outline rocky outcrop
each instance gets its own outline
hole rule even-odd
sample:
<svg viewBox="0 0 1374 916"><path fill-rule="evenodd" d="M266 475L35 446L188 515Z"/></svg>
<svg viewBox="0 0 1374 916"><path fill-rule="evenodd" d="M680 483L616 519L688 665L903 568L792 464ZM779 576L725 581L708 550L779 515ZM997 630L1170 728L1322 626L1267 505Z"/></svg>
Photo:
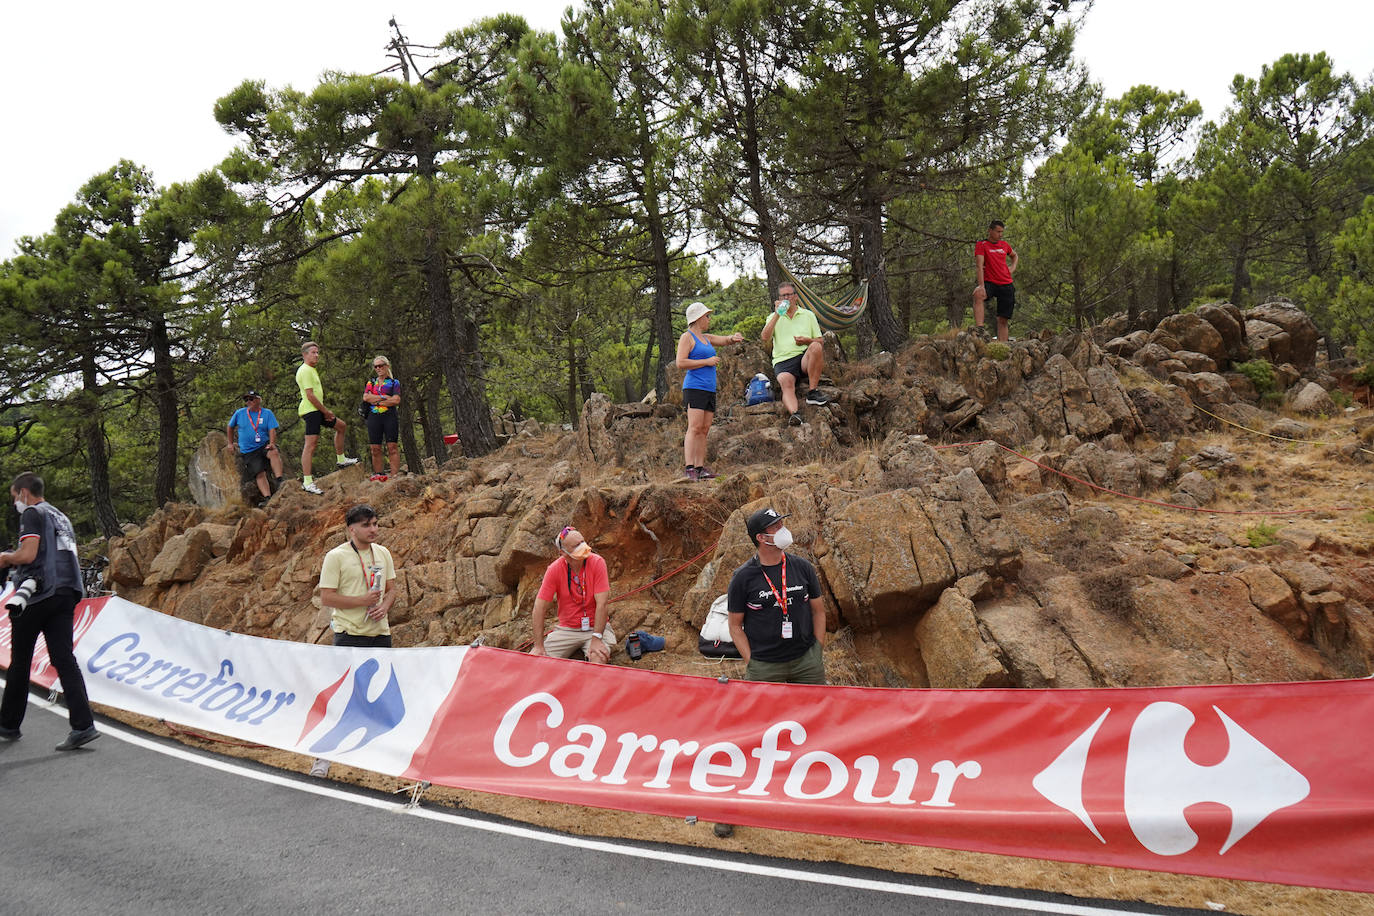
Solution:
<svg viewBox="0 0 1374 916"><path fill-rule="evenodd" d="M830 629L850 634L862 682L891 686L992 687L1087 687L1367 675L1374 663L1374 574L1336 576L1313 556L1315 537L1252 550L1231 530L1140 547L1104 491L1200 508L1215 507L1249 473L1233 453L1192 437L1227 421L1301 440L1314 425L1274 418L1247 377L1231 367L1259 352L1279 354L1276 384L1322 414L1328 377L1304 358L1317 341L1309 320L1274 302L1244 314L1225 302L1166 319L1155 329L1068 334L995 347L971 333L921 338L902 350L847 363L834 340L827 341L827 407L802 406L802 426L790 425L779 403L744 407L734 391L723 391L707 445L718 479L697 485L678 480L684 424L679 406L587 400L574 433L511 418L501 450L480 460L459 458L428 475L367 484L359 468L322 477L323 498L288 487L263 510L170 506L110 546L110 579L131 599L206 625L287 639L326 641L328 622L315 593L322 554L344 537L343 514L361 496L382 513L382 541L397 555L400 598L391 622L397 646L486 643L515 649L531 636L529 612L562 525L576 524L609 563L616 630L648 628L668 638L654 665L696 673L695 634L709 606L752 552L743 523L750 511L769 505L789 514L798 553L816 563ZM748 346L731 351L727 385L742 388L763 352ZM223 435L203 447L209 464L223 457Z"/></svg>

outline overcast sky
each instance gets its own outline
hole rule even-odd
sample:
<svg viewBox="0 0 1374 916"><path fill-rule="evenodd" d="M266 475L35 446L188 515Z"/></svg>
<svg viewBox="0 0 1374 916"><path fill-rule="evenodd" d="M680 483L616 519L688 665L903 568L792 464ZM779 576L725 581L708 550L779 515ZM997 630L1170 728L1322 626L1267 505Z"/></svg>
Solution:
<svg viewBox="0 0 1374 916"><path fill-rule="evenodd" d="M309 89L324 70L372 72L386 65L387 20L394 14L412 41L435 43L447 32L500 8L523 15L535 28L555 29L566 0L505 0L479 5L394 0L385 4L346 0L306 3L289 0L238 0L233 4L172 3L161 0L52 2L23 0L5 4L0 20L0 258L12 257L18 236L43 234L85 181L125 157L149 168L160 185L185 180L216 164L233 146L213 119L213 102L246 78ZM1205 118L1216 118L1229 100L1228 85L1236 72L1252 75L1284 53L1327 51L1339 68L1367 81L1374 72L1374 3L1369 0L1306 0L1300 4L1264 0L1097 0L1079 37L1078 54L1111 96L1142 82L1185 92L1203 103Z"/></svg>

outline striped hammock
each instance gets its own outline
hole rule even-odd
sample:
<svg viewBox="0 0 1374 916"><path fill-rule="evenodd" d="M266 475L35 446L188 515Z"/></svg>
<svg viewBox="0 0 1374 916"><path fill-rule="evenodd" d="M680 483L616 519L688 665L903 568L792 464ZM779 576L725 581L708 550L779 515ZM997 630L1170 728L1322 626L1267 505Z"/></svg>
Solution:
<svg viewBox="0 0 1374 916"><path fill-rule="evenodd" d="M853 326L862 314L868 302L868 281L864 280L832 296L832 301L828 301L812 290L786 268L782 267L783 272L796 289L801 306L814 312L822 329L833 331L843 331Z"/></svg>

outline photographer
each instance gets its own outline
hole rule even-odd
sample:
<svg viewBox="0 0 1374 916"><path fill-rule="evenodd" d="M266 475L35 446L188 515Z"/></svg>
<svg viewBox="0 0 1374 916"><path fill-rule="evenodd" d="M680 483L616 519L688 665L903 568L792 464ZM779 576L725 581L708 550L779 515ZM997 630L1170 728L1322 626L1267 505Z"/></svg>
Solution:
<svg viewBox="0 0 1374 916"><path fill-rule="evenodd" d="M67 701L71 731L56 750L72 750L93 741L101 734L96 730L82 674L73 652L74 608L84 594L73 526L65 515L43 499L44 481L31 471L17 475L9 491L21 519L18 549L0 553L0 569L6 569L19 592L32 592L26 599L18 593L5 602L12 629L12 657L0 706L0 740L17 741L26 710L32 660L39 633L45 637L50 659L57 672Z"/></svg>

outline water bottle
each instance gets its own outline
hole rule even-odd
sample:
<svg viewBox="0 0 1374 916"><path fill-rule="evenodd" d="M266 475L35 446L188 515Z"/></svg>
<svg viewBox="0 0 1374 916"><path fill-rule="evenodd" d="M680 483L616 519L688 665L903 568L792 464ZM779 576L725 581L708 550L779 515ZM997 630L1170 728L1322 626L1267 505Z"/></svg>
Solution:
<svg viewBox="0 0 1374 916"><path fill-rule="evenodd" d="M384 580L382 574L383 566L374 565L369 568L370 583L369 590L379 600L384 588Z"/></svg>

